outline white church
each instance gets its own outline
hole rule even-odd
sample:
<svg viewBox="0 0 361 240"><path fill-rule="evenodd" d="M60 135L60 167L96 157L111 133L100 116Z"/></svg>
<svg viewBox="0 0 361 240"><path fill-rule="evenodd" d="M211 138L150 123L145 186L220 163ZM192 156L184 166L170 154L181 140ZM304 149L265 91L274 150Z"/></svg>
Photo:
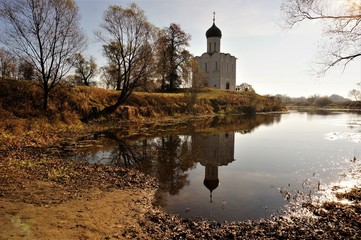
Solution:
<svg viewBox="0 0 361 240"><path fill-rule="evenodd" d="M197 55L196 59L200 68L206 73L207 79L207 83L208 87L221 89L236 90L236 58L228 53L221 53L221 43L222 33L220 29L215 25L215 14L214 12L213 21L213 25L206 31L207 45L207 52L203 53L200 57Z"/></svg>

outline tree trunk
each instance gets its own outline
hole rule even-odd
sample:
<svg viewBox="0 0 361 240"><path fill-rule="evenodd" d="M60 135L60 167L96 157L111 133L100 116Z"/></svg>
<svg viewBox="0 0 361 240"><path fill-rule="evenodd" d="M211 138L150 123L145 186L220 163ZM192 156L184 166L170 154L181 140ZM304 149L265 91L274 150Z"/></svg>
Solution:
<svg viewBox="0 0 361 240"><path fill-rule="evenodd" d="M120 96L118 98L116 103L107 107L106 107L100 111L94 110L96 111L93 111L86 116L81 119L83 121L87 122L91 120L97 119L103 116L105 116L113 113L118 109L120 105L122 105L127 97L126 98L125 94L120 94Z"/></svg>
<svg viewBox="0 0 361 240"><path fill-rule="evenodd" d="M48 110L48 103L49 95L49 91L48 87L44 85L44 87L43 92L44 90L43 99L43 110L46 111Z"/></svg>

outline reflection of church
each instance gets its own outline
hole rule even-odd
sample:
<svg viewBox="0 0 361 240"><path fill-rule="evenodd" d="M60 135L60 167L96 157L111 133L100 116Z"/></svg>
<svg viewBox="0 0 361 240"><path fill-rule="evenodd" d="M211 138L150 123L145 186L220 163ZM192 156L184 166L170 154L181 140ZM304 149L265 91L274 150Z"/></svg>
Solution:
<svg viewBox="0 0 361 240"><path fill-rule="evenodd" d="M212 192L219 186L218 169L219 166L225 166L234 161L234 139L235 135L234 131L229 133L216 134L208 135L197 135L193 137L192 141L194 145L195 154L199 160L200 164L205 167L205 172L204 185L209 189L210 193L211 203L212 201Z"/></svg>

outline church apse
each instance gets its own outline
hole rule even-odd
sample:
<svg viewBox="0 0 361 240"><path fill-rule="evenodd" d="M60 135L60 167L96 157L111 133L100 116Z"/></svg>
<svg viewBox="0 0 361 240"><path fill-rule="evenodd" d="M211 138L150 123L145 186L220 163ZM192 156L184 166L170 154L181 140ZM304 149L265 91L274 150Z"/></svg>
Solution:
<svg viewBox="0 0 361 240"><path fill-rule="evenodd" d="M209 189L210 193L210 202L212 202L212 194L215 189L219 186L220 181L218 177L218 171L220 166L226 166L230 163L234 161L234 146L235 132L231 132L227 133L206 135L197 135L192 137L192 143L195 148L194 150L200 164L205 167L205 175L203 183L205 187Z"/></svg>

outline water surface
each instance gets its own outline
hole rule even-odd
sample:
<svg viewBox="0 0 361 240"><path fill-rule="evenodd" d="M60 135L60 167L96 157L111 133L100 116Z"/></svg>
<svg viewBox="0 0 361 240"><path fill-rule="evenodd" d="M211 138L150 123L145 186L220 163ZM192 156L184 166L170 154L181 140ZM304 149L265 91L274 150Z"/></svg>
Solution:
<svg viewBox="0 0 361 240"><path fill-rule="evenodd" d="M104 132L79 140L79 146L83 142L82 150L75 158L84 159L92 163L99 162L136 168L159 179L160 187L156 194L156 204L169 212L185 217L203 217L211 220L224 221L258 219L280 213L288 203L300 197L312 197L325 186L342 178L344 172L348 170L353 159L359 159L361 151L361 115L352 113L294 112L285 114L258 115L253 117L238 116L218 117L195 123L189 122L176 127L159 129L151 134L142 134L128 138L123 137L123 129Z"/></svg>

